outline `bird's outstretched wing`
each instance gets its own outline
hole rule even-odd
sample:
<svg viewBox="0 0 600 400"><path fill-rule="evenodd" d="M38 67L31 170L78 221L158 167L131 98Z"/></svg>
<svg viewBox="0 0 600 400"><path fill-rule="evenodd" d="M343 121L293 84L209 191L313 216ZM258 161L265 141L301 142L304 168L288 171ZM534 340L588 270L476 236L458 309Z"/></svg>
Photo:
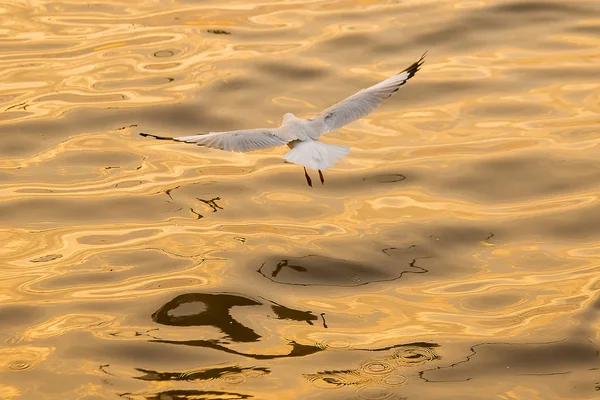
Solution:
<svg viewBox="0 0 600 400"><path fill-rule="evenodd" d="M182 142L195 144L201 146L228 151L242 152L246 152L280 146L285 144L296 138L294 137L287 138L286 135L278 135L277 129L266 128L258 129L238 130L225 132L212 132L207 134L169 138L148 134L140 134L143 136L149 136L158 139L167 139Z"/></svg>
<svg viewBox="0 0 600 400"><path fill-rule="evenodd" d="M387 79L375 85L360 91L323 111L309 120L313 125L316 132L320 132L320 135L333 131L353 121L361 118L367 115L373 111L386 99L392 95L411 78L414 76L424 62L426 54L425 52L420 59L398 74Z"/></svg>

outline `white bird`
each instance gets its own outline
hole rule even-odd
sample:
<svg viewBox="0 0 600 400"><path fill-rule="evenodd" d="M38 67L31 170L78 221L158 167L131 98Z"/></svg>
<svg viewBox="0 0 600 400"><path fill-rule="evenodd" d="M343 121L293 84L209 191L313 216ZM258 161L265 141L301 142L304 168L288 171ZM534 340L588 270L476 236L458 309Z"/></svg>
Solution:
<svg viewBox="0 0 600 400"><path fill-rule="evenodd" d="M300 119L291 113L285 113L281 126L276 128L263 128L222 132L211 132L207 134L170 138L140 132L140 136L151 137L163 140L173 140L227 151L246 152L274 147L286 144L291 150L282 157L287 161L303 166L305 175L308 185L312 187L312 181L305 168L317 170L322 184L325 182L322 171L329 168L346 156L350 147L327 144L319 141L320 136L326 133L331 132L371 113L386 99L392 95L416 73L424 62L426 52L421 58L399 73L377 84L362 90L323 111L312 118Z"/></svg>

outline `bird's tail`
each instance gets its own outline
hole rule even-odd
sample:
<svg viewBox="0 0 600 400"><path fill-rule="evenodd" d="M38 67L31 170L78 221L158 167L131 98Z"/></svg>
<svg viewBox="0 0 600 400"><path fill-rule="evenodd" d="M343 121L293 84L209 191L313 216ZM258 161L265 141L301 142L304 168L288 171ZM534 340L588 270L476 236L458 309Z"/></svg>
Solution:
<svg viewBox="0 0 600 400"><path fill-rule="evenodd" d="M287 161L293 163L315 170L325 170L332 166L347 155L350 147L327 144L314 140L306 140L297 143L283 158Z"/></svg>

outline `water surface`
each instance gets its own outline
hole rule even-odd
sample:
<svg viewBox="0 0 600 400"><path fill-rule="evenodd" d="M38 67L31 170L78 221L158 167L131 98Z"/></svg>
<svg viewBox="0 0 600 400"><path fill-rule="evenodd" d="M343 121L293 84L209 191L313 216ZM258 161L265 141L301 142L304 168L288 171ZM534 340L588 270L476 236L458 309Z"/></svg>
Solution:
<svg viewBox="0 0 600 400"><path fill-rule="evenodd" d="M598 130L600 105L600 3L593 1L234 1L21 1L0 2L0 397L8 399L451 399L595 399L600 391L599 324L600 290L600 154ZM169 136L277 125L285 111L308 117L362 88L393 75L418 59L425 49L430 51L423 69L376 113L328 135L324 141L352 146L349 156L327 173L325 185L307 188L301 168L282 161L283 148L240 155L140 137L139 131Z"/></svg>

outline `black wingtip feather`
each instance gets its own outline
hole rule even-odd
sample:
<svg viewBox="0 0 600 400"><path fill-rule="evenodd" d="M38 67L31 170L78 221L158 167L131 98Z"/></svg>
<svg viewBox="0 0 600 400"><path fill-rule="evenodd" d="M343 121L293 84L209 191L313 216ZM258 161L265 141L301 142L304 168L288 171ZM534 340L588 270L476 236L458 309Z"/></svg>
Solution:
<svg viewBox="0 0 600 400"><path fill-rule="evenodd" d="M408 67L404 70L399 73L408 72L409 76L408 76L407 80L413 77L423 64L425 60L425 58L428 52L426 51L425 51L418 61L415 62Z"/></svg>
<svg viewBox="0 0 600 400"><path fill-rule="evenodd" d="M154 138L158 140L167 140L172 141L176 140L174 138L161 136L145 133L139 133L140 136L145 137L150 137Z"/></svg>

